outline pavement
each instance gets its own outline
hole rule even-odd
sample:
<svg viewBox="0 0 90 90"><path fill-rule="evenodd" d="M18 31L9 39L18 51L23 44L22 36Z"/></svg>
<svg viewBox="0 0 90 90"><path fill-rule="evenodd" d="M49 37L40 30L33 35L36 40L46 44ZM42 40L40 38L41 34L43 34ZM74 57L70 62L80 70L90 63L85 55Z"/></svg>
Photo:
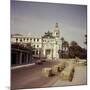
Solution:
<svg viewBox="0 0 90 90"><path fill-rule="evenodd" d="M68 86L81 85L87 85L87 67L85 66L77 66L76 65L75 70L74 76L72 82L66 81L62 81L58 76L58 81L52 85L52 86L56 87L55 86L59 87L60 86Z"/></svg>

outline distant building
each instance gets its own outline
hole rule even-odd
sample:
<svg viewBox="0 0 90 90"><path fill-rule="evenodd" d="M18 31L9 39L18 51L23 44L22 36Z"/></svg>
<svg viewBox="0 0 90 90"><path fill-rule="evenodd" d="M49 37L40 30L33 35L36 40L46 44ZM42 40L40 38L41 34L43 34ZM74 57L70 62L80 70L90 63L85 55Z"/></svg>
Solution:
<svg viewBox="0 0 90 90"><path fill-rule="evenodd" d="M29 43L33 48L35 48L33 52L34 55L39 55L41 57L45 57L49 59L54 59L52 58L57 59L59 58L58 50L59 51L61 45L60 44L60 32L59 28L58 23L56 23L54 28L52 32L49 31L45 33L46 34L40 37L25 36L20 34L17 34L11 35L11 43L16 43L25 44Z"/></svg>

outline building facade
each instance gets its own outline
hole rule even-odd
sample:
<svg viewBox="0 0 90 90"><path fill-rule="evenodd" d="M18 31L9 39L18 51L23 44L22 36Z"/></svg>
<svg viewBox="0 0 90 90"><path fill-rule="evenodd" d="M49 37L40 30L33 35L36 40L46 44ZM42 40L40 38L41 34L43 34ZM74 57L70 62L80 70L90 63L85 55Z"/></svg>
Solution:
<svg viewBox="0 0 90 90"><path fill-rule="evenodd" d="M47 31L49 32L45 33L46 34L40 37L25 36L20 34L15 34L11 36L11 43L17 43L24 44L24 45L28 43L34 48L35 48L33 52L33 54L38 56L41 57L45 57L49 59L58 59L59 57L58 50L59 50L61 45L60 44L60 32L59 28L58 23L56 23L53 30L51 31L53 32Z"/></svg>
<svg viewBox="0 0 90 90"><path fill-rule="evenodd" d="M29 45L26 46L22 44L16 43L12 43L11 46L11 65L18 65L27 64L32 62L32 57L33 53L31 52L33 52L32 47L28 46Z"/></svg>

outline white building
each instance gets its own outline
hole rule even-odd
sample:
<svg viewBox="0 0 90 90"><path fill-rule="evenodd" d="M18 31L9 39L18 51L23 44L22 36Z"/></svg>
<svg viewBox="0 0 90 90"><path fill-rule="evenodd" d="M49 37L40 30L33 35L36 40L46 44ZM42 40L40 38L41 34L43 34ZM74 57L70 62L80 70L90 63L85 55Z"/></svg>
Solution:
<svg viewBox="0 0 90 90"><path fill-rule="evenodd" d="M47 57L49 59L57 58L55 59L59 58L58 50L59 50L61 45L60 44L60 31L58 25L58 24L57 22L52 32L49 32L49 31L46 33L44 33L46 34L41 37L36 37L28 36L24 36L19 34L15 34L11 36L11 43L18 43L25 44L30 43L32 47L34 47L35 48L34 55L39 55Z"/></svg>

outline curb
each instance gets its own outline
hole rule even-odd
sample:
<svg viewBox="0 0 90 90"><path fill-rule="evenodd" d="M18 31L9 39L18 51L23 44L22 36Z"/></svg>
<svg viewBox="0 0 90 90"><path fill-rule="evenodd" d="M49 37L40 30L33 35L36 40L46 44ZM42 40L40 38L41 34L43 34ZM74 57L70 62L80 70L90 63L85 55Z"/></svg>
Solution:
<svg viewBox="0 0 90 90"><path fill-rule="evenodd" d="M27 67L35 65L35 63L30 64L22 65L11 67L11 70L19 69L20 68Z"/></svg>

